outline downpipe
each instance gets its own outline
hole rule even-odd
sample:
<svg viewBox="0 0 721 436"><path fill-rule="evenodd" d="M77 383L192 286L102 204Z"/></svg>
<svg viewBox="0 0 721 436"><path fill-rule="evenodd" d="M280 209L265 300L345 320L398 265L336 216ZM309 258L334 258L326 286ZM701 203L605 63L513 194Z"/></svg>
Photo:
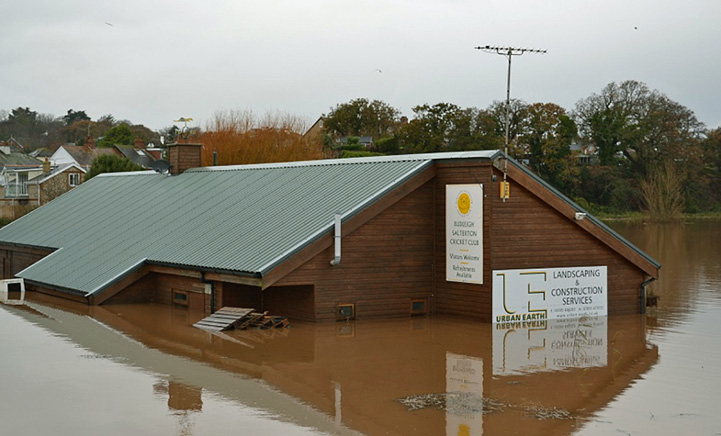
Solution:
<svg viewBox="0 0 721 436"><path fill-rule="evenodd" d="M342 214L339 212L335 212L335 224L334 247L334 258L330 262L330 266L336 266L340 264L341 260L341 222Z"/></svg>
<svg viewBox="0 0 721 436"><path fill-rule="evenodd" d="M641 284L641 292L640 311L641 315L646 313L646 287L651 283L657 279L653 277L651 277L651 278L645 281Z"/></svg>

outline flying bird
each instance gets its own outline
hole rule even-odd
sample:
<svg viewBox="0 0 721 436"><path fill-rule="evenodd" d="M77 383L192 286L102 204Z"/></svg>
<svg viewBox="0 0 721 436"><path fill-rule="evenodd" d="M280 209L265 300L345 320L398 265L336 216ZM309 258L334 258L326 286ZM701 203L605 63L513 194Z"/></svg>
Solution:
<svg viewBox="0 0 721 436"><path fill-rule="evenodd" d="M114 27L113 24L109 23L110 22L105 22L105 24L109 26Z"/></svg>
<svg viewBox="0 0 721 436"><path fill-rule="evenodd" d="M382 73L382 70L377 68L374 70L380 73Z"/></svg>

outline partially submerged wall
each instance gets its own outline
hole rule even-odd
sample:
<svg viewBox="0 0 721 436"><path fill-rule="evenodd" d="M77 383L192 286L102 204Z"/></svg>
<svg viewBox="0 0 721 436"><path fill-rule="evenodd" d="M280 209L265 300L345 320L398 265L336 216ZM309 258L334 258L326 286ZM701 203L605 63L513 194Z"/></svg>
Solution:
<svg viewBox="0 0 721 436"><path fill-rule="evenodd" d="M335 321L338 304L354 304L356 319L410 316L412 301L421 300L429 304L432 294L433 260L433 233L435 218L433 211L434 184L431 180L382 212L342 239L342 253L340 265L330 266L329 262L334 258L333 247L327 249L279 281L277 286L315 285L315 321Z"/></svg>
<svg viewBox="0 0 721 436"><path fill-rule="evenodd" d="M21 271L53 252L53 249L46 249L34 247L30 247L7 244L0 244L0 265L2 278L11 278Z"/></svg>

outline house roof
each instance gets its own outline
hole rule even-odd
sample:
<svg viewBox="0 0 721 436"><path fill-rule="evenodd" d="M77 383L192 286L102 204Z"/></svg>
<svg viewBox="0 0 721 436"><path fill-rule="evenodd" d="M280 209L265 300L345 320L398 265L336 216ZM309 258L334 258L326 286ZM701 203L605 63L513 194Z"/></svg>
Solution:
<svg viewBox="0 0 721 436"><path fill-rule="evenodd" d="M85 169L73 163L67 164L61 164L53 167L49 173L43 173L29 180L29 182L41 184L50 179L64 172L69 169L74 169L79 171L83 173L87 173ZM39 167L42 168L42 166Z"/></svg>
<svg viewBox="0 0 721 436"><path fill-rule="evenodd" d="M19 167L36 166L42 163L37 159L24 153L12 150L8 147L10 153L0 152L0 170L6 166L11 167Z"/></svg>
<svg viewBox="0 0 721 436"><path fill-rule="evenodd" d="M149 153L147 151L129 146L116 145L115 148L127 159L134 163L143 167L147 169L151 168L156 159Z"/></svg>
<svg viewBox="0 0 721 436"><path fill-rule="evenodd" d="M53 201L0 229L0 242L55 249L53 253L17 274L27 280L83 296L97 295L146 263L189 268L261 278L289 258L332 230L335 212L341 212L344 222L433 165L433 160L471 159L492 161L503 154L496 150L468 152L427 154L220 167L196 168L174 176L161 175L151 171L99 175ZM625 250L639 250L617 235L627 245ZM561 201L583 210L563 196ZM604 231L595 226L591 231Z"/></svg>
<svg viewBox="0 0 721 436"><path fill-rule="evenodd" d="M105 154L115 154L112 148L90 148L83 146L63 146L66 152L81 166L90 167L94 159L99 156Z"/></svg>

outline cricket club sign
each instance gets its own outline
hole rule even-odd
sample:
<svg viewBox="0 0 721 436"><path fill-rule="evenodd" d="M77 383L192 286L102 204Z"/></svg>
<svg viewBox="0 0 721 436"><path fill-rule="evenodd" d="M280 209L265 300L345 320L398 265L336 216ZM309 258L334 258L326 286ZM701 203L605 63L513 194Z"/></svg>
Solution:
<svg viewBox="0 0 721 436"><path fill-rule="evenodd" d="M607 266L602 266L584 267L552 268L501 270L493 270L493 322L498 323L536 321L550 319L578 318L584 316L607 316Z"/></svg>
<svg viewBox="0 0 721 436"><path fill-rule="evenodd" d="M469 184L465 185L446 185L446 281L480 284L483 282L483 186L479 184Z"/></svg>

